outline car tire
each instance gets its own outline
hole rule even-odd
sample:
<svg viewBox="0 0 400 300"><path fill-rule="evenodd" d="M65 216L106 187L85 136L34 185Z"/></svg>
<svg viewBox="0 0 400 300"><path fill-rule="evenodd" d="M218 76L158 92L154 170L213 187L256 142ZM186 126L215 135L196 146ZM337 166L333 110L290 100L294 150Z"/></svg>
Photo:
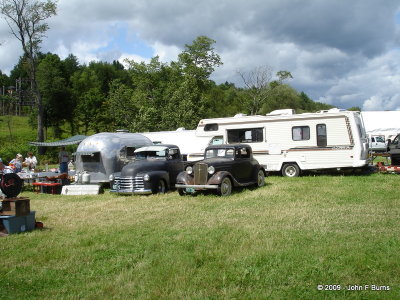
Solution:
<svg viewBox="0 0 400 300"><path fill-rule="evenodd" d="M261 187L265 185L265 175L264 171L260 169L257 174L257 180L256 187Z"/></svg>
<svg viewBox="0 0 400 300"><path fill-rule="evenodd" d="M220 185L218 187L217 191L218 195L223 196L228 196L231 194L232 190L232 183L231 179L227 176L223 178Z"/></svg>
<svg viewBox="0 0 400 300"><path fill-rule="evenodd" d="M179 188L177 190L180 196L184 196L187 195L187 191L186 193L185 189Z"/></svg>
<svg viewBox="0 0 400 300"><path fill-rule="evenodd" d="M282 175L286 177L298 177L300 174L300 169L297 164L293 163L286 163L282 168Z"/></svg>
<svg viewBox="0 0 400 300"><path fill-rule="evenodd" d="M160 179L157 184L154 191L153 190L153 194L158 194L156 193L164 194L166 191L166 185L164 180Z"/></svg>

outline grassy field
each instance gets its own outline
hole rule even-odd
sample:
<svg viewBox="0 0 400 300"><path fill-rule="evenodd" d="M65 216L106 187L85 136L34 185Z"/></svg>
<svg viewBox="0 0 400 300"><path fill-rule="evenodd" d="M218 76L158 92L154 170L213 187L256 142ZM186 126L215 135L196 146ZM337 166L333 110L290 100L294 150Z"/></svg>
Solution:
<svg viewBox="0 0 400 300"><path fill-rule="evenodd" d="M399 175L375 174L368 176L311 176L291 179L279 177L269 177L264 188L238 191L230 197L222 198L211 195L204 195L181 197L175 192L164 195L144 196L120 196L105 194L93 196L54 196L25 192L21 195L31 197L31 209L36 210L37 219L44 223L46 229L0 238L0 299L272 299L400 299L400 243L399 232L400 199L398 191ZM318 291L316 285L340 285L340 291ZM365 290L353 291L347 290L348 285L361 287ZM391 289L374 291L372 285Z"/></svg>

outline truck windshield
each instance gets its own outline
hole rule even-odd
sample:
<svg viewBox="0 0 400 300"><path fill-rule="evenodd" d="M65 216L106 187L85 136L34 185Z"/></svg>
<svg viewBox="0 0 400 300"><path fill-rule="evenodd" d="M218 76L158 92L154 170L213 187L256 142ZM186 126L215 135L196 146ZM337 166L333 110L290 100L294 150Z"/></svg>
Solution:
<svg viewBox="0 0 400 300"><path fill-rule="evenodd" d="M135 159L139 160L148 159L165 159L166 157L166 151L164 150L160 150L162 151L144 151L136 152L135 155Z"/></svg>
<svg viewBox="0 0 400 300"><path fill-rule="evenodd" d="M234 149L227 149L221 148L223 149L207 149L205 154L205 158L223 157L228 158L233 158L234 156Z"/></svg>

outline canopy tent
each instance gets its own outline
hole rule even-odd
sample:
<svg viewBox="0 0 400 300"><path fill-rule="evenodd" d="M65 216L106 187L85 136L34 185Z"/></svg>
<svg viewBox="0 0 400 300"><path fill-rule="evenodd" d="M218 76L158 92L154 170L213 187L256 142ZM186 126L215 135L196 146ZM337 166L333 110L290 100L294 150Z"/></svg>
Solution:
<svg viewBox="0 0 400 300"><path fill-rule="evenodd" d="M78 144L86 138L88 137L84 135L76 135L65 139L53 142L29 142L30 145L41 147L57 147L71 145Z"/></svg>
<svg viewBox="0 0 400 300"><path fill-rule="evenodd" d="M376 135L384 135L385 139L392 138L400 133L400 111L365 111L361 113L367 134Z"/></svg>

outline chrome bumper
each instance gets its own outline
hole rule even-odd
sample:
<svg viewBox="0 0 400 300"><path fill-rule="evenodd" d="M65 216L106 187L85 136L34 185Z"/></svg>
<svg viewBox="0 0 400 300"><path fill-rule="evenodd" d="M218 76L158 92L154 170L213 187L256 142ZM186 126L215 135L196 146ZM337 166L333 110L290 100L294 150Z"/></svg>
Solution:
<svg viewBox="0 0 400 300"><path fill-rule="evenodd" d="M205 189L218 189L218 185L190 185L180 184L176 184L175 187L178 188L189 188L202 190Z"/></svg>
<svg viewBox="0 0 400 300"><path fill-rule="evenodd" d="M152 191L149 189L136 189L134 190L110 190L111 193L124 194L139 194L143 195L152 194Z"/></svg>

